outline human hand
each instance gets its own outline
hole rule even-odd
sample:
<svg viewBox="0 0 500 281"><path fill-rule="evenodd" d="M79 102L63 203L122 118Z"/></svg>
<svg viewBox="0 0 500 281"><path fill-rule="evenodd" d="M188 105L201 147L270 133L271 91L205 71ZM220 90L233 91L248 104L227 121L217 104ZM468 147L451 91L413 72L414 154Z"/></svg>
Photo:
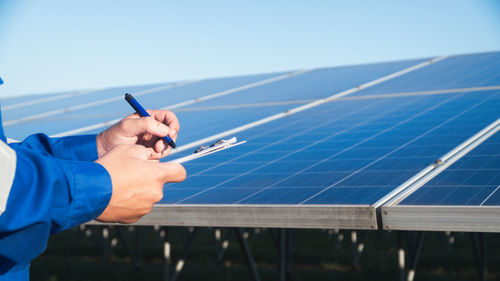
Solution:
<svg viewBox="0 0 500 281"><path fill-rule="evenodd" d="M170 146L163 141L164 136L169 135L175 141L177 138L177 134L180 126L178 120L173 112L164 110L147 110L151 117L141 117L137 114L131 114L101 133L97 137L97 149L99 158L109 151L115 146L121 144L137 144L142 145L147 148L152 148L151 159L158 159L166 156L170 151Z"/></svg>
<svg viewBox="0 0 500 281"><path fill-rule="evenodd" d="M137 221L141 217L149 213L152 209L153 205L163 198L163 187L166 182L180 182L184 180L186 176L186 172L182 165L175 163L162 163L150 160L153 149L138 145L118 145L96 161L104 167L110 175L112 183L113 189L112 195L109 204L97 220L103 222L109 222L132 223Z"/></svg>

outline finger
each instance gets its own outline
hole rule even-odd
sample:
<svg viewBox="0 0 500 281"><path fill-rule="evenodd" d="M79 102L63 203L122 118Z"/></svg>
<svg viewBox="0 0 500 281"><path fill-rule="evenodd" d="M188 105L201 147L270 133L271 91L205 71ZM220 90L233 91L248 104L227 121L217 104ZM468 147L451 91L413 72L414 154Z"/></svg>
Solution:
<svg viewBox="0 0 500 281"><path fill-rule="evenodd" d="M171 130L172 131L178 132L180 128L180 125L178 120L176 116L173 112L166 110L149 110L150 115L156 120L162 123L167 125ZM173 132L170 133L172 133L171 137L173 138Z"/></svg>
<svg viewBox="0 0 500 281"><path fill-rule="evenodd" d="M161 171L161 175L160 179L165 183L170 182L180 182L186 179L186 171L183 166L177 163L174 163L168 162L166 163L159 163L159 168Z"/></svg>
<svg viewBox="0 0 500 281"><path fill-rule="evenodd" d="M121 128L123 132L127 135L132 136L136 136L147 133L160 137L163 137L169 134L170 128L166 125L156 120L151 117L141 117L139 118L127 118L122 120L121 124Z"/></svg>
<svg viewBox="0 0 500 281"><path fill-rule="evenodd" d="M155 163L159 163L160 159L162 158L161 155L162 157L161 153L153 153L149 159L148 160Z"/></svg>
<svg viewBox="0 0 500 281"><path fill-rule="evenodd" d="M174 141L174 143L177 139L178 135L178 131L172 130L174 132L170 133L172 134L171 137Z"/></svg>
<svg viewBox="0 0 500 281"><path fill-rule="evenodd" d="M153 158L151 159L160 159L166 156L170 153L171 149L171 147L170 146L166 146L164 141L162 140L158 140L154 145L154 152L151 157Z"/></svg>
<svg viewBox="0 0 500 281"><path fill-rule="evenodd" d="M155 152L160 153L161 153L167 149L169 147L163 139L159 139L154 145Z"/></svg>
<svg viewBox="0 0 500 281"><path fill-rule="evenodd" d="M151 148L147 148L141 145L120 145L121 148L126 155L133 158L137 158L142 160L146 160L150 159L153 152L154 152Z"/></svg>
<svg viewBox="0 0 500 281"><path fill-rule="evenodd" d="M134 119L141 118L141 116L137 113L133 113L129 115L122 119Z"/></svg>
<svg viewBox="0 0 500 281"><path fill-rule="evenodd" d="M161 158L163 158L167 156L171 151L171 147L169 147L161 153Z"/></svg>

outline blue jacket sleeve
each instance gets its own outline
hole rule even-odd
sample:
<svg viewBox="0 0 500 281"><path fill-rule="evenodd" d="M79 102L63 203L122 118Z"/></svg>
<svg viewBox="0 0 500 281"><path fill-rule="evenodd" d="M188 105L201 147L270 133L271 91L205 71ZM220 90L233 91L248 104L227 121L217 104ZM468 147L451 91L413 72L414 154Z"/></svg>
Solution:
<svg viewBox="0 0 500 281"><path fill-rule="evenodd" d="M16 171L5 212L0 216L0 274L8 272L14 268L26 266L45 249L47 240L50 234L64 230L96 218L106 207L111 197L112 187L110 176L104 168L99 164L91 162L64 160L75 157L80 158L77 152L65 152L59 150L70 144L66 140L48 145L36 141L10 145L17 154ZM41 153L37 149L33 149L33 145L43 149L36 143L41 143L43 147L51 149L56 147L58 149ZM49 156L49 152L64 159Z"/></svg>
<svg viewBox="0 0 500 281"><path fill-rule="evenodd" d="M94 161L98 158L97 154L96 135L84 135L55 138L51 138L44 134L35 134L28 137L23 141L19 143L14 143L10 145L13 147L21 147L26 148L62 159L68 160L89 161Z"/></svg>

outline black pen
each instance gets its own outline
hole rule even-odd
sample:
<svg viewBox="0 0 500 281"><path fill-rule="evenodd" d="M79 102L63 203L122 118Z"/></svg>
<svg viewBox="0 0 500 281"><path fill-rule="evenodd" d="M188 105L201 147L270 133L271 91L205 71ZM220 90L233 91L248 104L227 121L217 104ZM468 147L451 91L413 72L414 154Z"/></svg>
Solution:
<svg viewBox="0 0 500 281"><path fill-rule="evenodd" d="M131 94L126 93L125 95L125 99L134 109L141 117L150 117L150 116L147 112L138 102ZM163 137L163 138L168 145L175 149L176 147L176 145L172 139L167 135L168 136Z"/></svg>

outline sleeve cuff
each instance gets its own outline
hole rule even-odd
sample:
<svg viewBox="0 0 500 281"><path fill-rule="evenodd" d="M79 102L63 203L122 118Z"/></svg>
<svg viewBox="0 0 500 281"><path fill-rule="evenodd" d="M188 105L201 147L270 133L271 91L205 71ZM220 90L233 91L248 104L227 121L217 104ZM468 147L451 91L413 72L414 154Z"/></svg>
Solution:
<svg viewBox="0 0 500 281"><path fill-rule="evenodd" d="M111 179L106 169L98 163L90 162L68 162L68 168L72 171L74 184L72 189L73 197L72 195L73 203L70 209L68 224L65 228L66 229L76 226L94 219L102 213L108 204L112 194L112 184Z"/></svg>
<svg viewBox="0 0 500 281"><path fill-rule="evenodd" d="M63 158L68 160L87 161L94 161L98 159L97 147L96 140L97 135L80 135L76 136L71 136L59 138L58 137L57 141L62 148L61 153L65 153L64 154Z"/></svg>

